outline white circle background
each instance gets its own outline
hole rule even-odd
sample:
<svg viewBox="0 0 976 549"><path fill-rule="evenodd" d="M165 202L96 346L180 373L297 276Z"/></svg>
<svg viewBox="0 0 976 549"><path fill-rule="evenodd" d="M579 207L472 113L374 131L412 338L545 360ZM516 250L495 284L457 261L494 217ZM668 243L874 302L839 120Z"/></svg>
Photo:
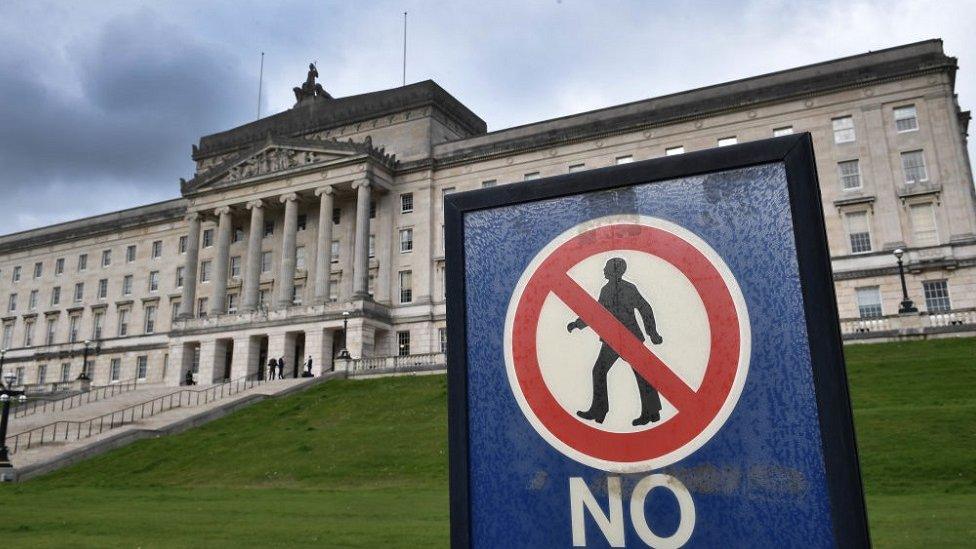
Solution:
<svg viewBox="0 0 976 549"><path fill-rule="evenodd" d="M514 395L523 413L540 436L556 449L573 460L606 471L622 473L640 472L667 466L693 453L717 433L734 409L745 383L751 352L751 335L748 311L739 286L721 257L697 235L669 221L640 215L614 215L584 222L557 236L534 257L517 283L507 310L504 347L508 379ZM515 311L529 280L545 259L560 246L578 235L596 228L616 224L637 224L660 229L675 235L695 247L715 266L729 290L739 319L740 349L737 371L729 394L719 411L703 431L683 446L665 455L639 462L615 462L584 454L555 437L535 415L522 392L516 376L512 350L512 334ZM623 250L595 254L570 269L569 275L592 296L597 296L605 281L602 273L606 259L622 256L629 264L624 279L634 283L652 306L658 330L665 341L660 345L644 344L693 389L697 390L703 379L710 351L710 330L703 302L689 279L676 267L663 259L643 252ZM588 409L592 395L591 372L600 347L599 336L590 329L567 331L566 327L577 315L551 292L544 300L537 329L537 356L544 381L561 407L575 419L575 411ZM677 410L662 396L661 421L635 428L630 421L640 413L640 403L633 371L620 358L608 374L609 412L602 426L576 418L587 425L609 432L628 433L654 429L673 418Z"/></svg>

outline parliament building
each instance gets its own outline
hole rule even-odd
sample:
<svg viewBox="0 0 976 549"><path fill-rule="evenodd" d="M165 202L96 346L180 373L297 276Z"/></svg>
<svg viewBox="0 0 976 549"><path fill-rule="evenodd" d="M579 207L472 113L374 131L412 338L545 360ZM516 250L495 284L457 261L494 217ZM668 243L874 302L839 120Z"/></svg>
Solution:
<svg viewBox="0 0 976 549"><path fill-rule="evenodd" d="M268 357L284 357L287 377L299 375L299 365L311 355L315 374L335 368L366 368L399 360L442 361L446 340L442 197L449 193L502 185L799 132L812 133L843 334L851 340L950 335L976 331L976 201L967 144L968 112L960 109L954 89L957 60L945 54L940 40L931 40L492 132L481 118L433 81L335 99L310 74L291 109L201 139L191 149L196 173L180 182L180 198L0 237L3 369L17 373L17 384L40 391L75 382L84 369L96 386L130 380L177 385L192 379L201 385L262 374ZM906 289L918 312L899 314L903 297L895 251L902 248ZM345 348L352 359L334 358Z"/></svg>

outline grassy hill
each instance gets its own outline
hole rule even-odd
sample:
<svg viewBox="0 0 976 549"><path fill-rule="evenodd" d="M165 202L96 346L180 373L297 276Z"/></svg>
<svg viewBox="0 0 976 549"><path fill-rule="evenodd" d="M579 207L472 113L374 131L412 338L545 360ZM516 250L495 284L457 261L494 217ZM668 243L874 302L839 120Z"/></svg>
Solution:
<svg viewBox="0 0 976 549"><path fill-rule="evenodd" d="M446 432L446 378L442 376L331 382L287 399L269 400L195 430L180 435L141 442L25 484L3 486L0 493L0 538L8 546L123 546L127 547L272 546L389 547L446 546L448 527ZM976 428L976 339L848 347L848 361L873 537L877 546L968 545L976 538L976 477L972 468Z"/></svg>

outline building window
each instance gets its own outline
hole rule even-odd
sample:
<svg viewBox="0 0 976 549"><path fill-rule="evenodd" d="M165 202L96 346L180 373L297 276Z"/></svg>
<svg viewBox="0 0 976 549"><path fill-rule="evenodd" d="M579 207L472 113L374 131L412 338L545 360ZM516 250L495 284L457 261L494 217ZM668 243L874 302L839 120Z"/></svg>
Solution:
<svg viewBox="0 0 976 549"><path fill-rule="evenodd" d="M413 232L412 228L407 228L399 230L400 253L407 253L412 252L413 248Z"/></svg>
<svg viewBox="0 0 976 549"><path fill-rule="evenodd" d="M307 222L307 214L302 214L297 216L297 220L296 231L302 231L306 230Z"/></svg>
<svg viewBox="0 0 976 549"><path fill-rule="evenodd" d="M412 272L408 270L404 271L399 271L400 303L408 303L412 302Z"/></svg>
<svg viewBox="0 0 976 549"><path fill-rule="evenodd" d="M338 302L338 294L339 290L340 278L338 275L330 276L329 294L329 298L330 302Z"/></svg>
<svg viewBox="0 0 976 549"><path fill-rule="evenodd" d="M129 317L130 313L129 309L120 309L118 312L118 336L126 336L128 333L128 329Z"/></svg>
<svg viewBox="0 0 976 549"><path fill-rule="evenodd" d="M126 262L129 263L134 262L136 258L136 245L129 245L126 249Z"/></svg>
<svg viewBox="0 0 976 549"><path fill-rule="evenodd" d="M878 286L873 286L869 287L856 288L857 303L860 317L865 319L872 318L877 318L883 316L880 291Z"/></svg>
<svg viewBox="0 0 976 549"><path fill-rule="evenodd" d="M207 260L200 263L200 282L210 282L210 277L212 262L209 260Z"/></svg>
<svg viewBox="0 0 976 549"><path fill-rule="evenodd" d="M230 273L232 278L240 279L241 274L241 256L232 256L230 259Z"/></svg>
<svg viewBox="0 0 976 549"><path fill-rule="evenodd" d="M59 277L62 273L63 275L65 260L64 262L64 258L59 258L56 260L55 269L55 275Z"/></svg>
<svg viewBox="0 0 976 549"><path fill-rule="evenodd" d="M926 305L926 310L930 313L937 313L950 312L951 306L946 280L937 280L935 281L927 281L923 282L923 289Z"/></svg>
<svg viewBox="0 0 976 549"><path fill-rule="evenodd" d="M243 229L239 227L234 227L232 235L232 242L235 243L240 242L244 240L244 236L245 234Z"/></svg>
<svg viewBox="0 0 976 549"><path fill-rule="evenodd" d="M80 303L83 299L84 287L84 283L75 283L74 294L74 303Z"/></svg>
<svg viewBox="0 0 976 549"><path fill-rule="evenodd" d="M368 257L371 259L375 257L375 235L371 234L368 240Z"/></svg>
<svg viewBox="0 0 976 549"><path fill-rule="evenodd" d="M535 172L531 172L527 173L524 174L523 179L525 181L535 180L540 178L540 172L536 171Z"/></svg>
<svg viewBox="0 0 976 549"><path fill-rule="evenodd" d="M481 183L482 188L491 188L497 186L497 180L493 179L489 180L486 180Z"/></svg>
<svg viewBox="0 0 976 549"><path fill-rule="evenodd" d="M159 271L151 271L149 274L149 292L157 292L159 289Z"/></svg>
<svg viewBox="0 0 976 549"><path fill-rule="evenodd" d="M261 255L261 272L266 273L270 272L272 267L272 251L264 251Z"/></svg>
<svg viewBox="0 0 976 549"><path fill-rule="evenodd" d="M193 353L191 361L191 373L195 374L199 373L200 359L200 345L193 348Z"/></svg>
<svg viewBox="0 0 976 549"><path fill-rule="evenodd" d="M66 383L70 381L70 367L71 367L70 363L61 363L61 371L60 382Z"/></svg>
<svg viewBox="0 0 976 549"><path fill-rule="evenodd" d="M921 204L914 204L910 206L909 210L914 238L914 244L917 246L931 246L939 244L939 237L936 223L934 207L932 203L923 203Z"/></svg>
<svg viewBox="0 0 976 549"><path fill-rule="evenodd" d="M263 309L268 307L269 303L270 294L270 290L265 289L261 289L259 292L259 306Z"/></svg>
<svg viewBox="0 0 976 549"><path fill-rule="evenodd" d="M87 254L81 254L78 256L77 267L77 271L80 272L87 270Z"/></svg>
<svg viewBox="0 0 976 549"><path fill-rule="evenodd" d="M122 292L122 296L130 296L132 293L132 289L133 275L126 275L123 277Z"/></svg>
<svg viewBox="0 0 976 549"><path fill-rule="evenodd" d="M775 128L773 131L773 137L779 137L793 134L793 126L784 126L786 127Z"/></svg>
<svg viewBox="0 0 976 549"><path fill-rule="evenodd" d="M50 345L54 344L56 336L56 330L57 318L48 318L46 325L46 333L45 344Z"/></svg>
<svg viewBox="0 0 976 549"><path fill-rule="evenodd" d="M668 156L683 154L685 151L683 146L676 146L670 147L665 149L665 155Z"/></svg>
<svg viewBox="0 0 976 549"><path fill-rule="evenodd" d="M94 312L93 321L93 339L97 340L101 339L102 333L102 329L104 317L104 312L100 311Z"/></svg>
<svg viewBox="0 0 976 549"><path fill-rule="evenodd" d="M719 138L717 142L718 146L721 147L737 144L737 139L734 135L729 137Z"/></svg>
<svg viewBox="0 0 976 549"><path fill-rule="evenodd" d="M340 249L340 245L339 241L335 240L331 244L331 262L338 262L339 258Z"/></svg>
<svg viewBox="0 0 976 549"><path fill-rule="evenodd" d="M413 211L414 207L413 193L403 193L400 195L401 209L401 213L409 213Z"/></svg>
<svg viewBox="0 0 976 549"><path fill-rule="evenodd" d="M37 377L37 384L44 385L46 382L47 364L42 364L38 366Z"/></svg>
<svg viewBox="0 0 976 549"><path fill-rule="evenodd" d="M148 359L147 355L137 356L137 369L136 375L137 379L141 380L145 380L147 378L148 368Z"/></svg>
<svg viewBox="0 0 976 549"><path fill-rule="evenodd" d="M175 287L178 288L182 288L184 284L184 280L185 266L177 266L176 270Z"/></svg>
<svg viewBox="0 0 976 549"><path fill-rule="evenodd" d="M849 212L845 216L851 251L851 253L859 253L870 252L872 248L868 217L867 211L861 211L859 212Z"/></svg>
<svg viewBox="0 0 976 549"><path fill-rule="evenodd" d="M16 266L13 268L12 275L12 281L15 283L20 281L21 277L21 266Z"/></svg>
<svg viewBox="0 0 976 549"><path fill-rule="evenodd" d="M42 277L43 271L43 262L37 262L34 264L33 275L33 279L38 279Z"/></svg>
<svg viewBox="0 0 976 549"><path fill-rule="evenodd" d="M20 386L24 386L24 374L25 370L24 367L17 367L15 370L15 385Z"/></svg>
<svg viewBox="0 0 976 549"><path fill-rule="evenodd" d="M203 231L202 246L203 248L207 248L213 246L213 232L214 232L212 228L208 228Z"/></svg>
<svg viewBox="0 0 976 549"><path fill-rule="evenodd" d="M274 235L274 221L266 221L264 224L263 237L270 237Z"/></svg>
<svg viewBox="0 0 976 549"><path fill-rule="evenodd" d="M304 270L307 268L306 263L306 248L303 246L298 246L295 250L296 253L295 258L295 268L298 270Z"/></svg>
<svg viewBox="0 0 976 549"><path fill-rule="evenodd" d="M439 343L440 353L447 353L447 328L443 327L438 328Z"/></svg>
<svg viewBox="0 0 976 549"><path fill-rule="evenodd" d="M69 343L75 343L78 339L78 333L80 321L80 315L73 315L69 317L69 330L68 339Z"/></svg>
<svg viewBox="0 0 976 549"><path fill-rule="evenodd" d="M110 361L110 382L117 382L120 380L121 372L121 360L118 358L112 358Z"/></svg>
<svg viewBox="0 0 976 549"><path fill-rule="evenodd" d="M37 306L38 296L38 291L39 290L35 289L30 291L29 295L28 306L28 310L36 310Z"/></svg>
<svg viewBox="0 0 976 549"><path fill-rule="evenodd" d="M398 356L410 356L410 331L397 331Z"/></svg>
<svg viewBox="0 0 976 549"><path fill-rule="evenodd" d="M35 323L33 319L25 321L24 347L30 347L33 345L34 339L33 340Z"/></svg>
<svg viewBox="0 0 976 549"><path fill-rule="evenodd" d="M207 315L208 298L204 297L197 299L197 317L206 317Z"/></svg>
<svg viewBox="0 0 976 549"><path fill-rule="evenodd" d="M585 163L577 163L579 164L575 164L569 165L568 169L568 173L575 173L583 171L585 171L586 167Z"/></svg>
<svg viewBox="0 0 976 549"><path fill-rule="evenodd" d="M163 243L160 239L152 242L151 249L151 257L154 259L159 259L162 255Z"/></svg>
<svg viewBox="0 0 976 549"><path fill-rule="evenodd" d="M178 250L180 254L185 254L187 250L188 242L188 235L183 235L179 237Z"/></svg>
<svg viewBox="0 0 976 549"><path fill-rule="evenodd" d="M234 293L230 293L226 295L227 313L232 314L237 312L238 308L238 294Z"/></svg>
<svg viewBox="0 0 976 549"><path fill-rule="evenodd" d="M615 164L619 165L633 162L634 160L632 155L625 155L621 156L617 156L615 160Z"/></svg>
<svg viewBox="0 0 976 549"><path fill-rule="evenodd" d="M838 169L840 178L842 185L842 189L847 190L857 189L861 187L859 168L859 160L855 159L838 163Z"/></svg>
<svg viewBox="0 0 976 549"><path fill-rule="evenodd" d="M157 309L155 305L146 305L144 308L144 334L152 334L155 332L156 314Z"/></svg>
<svg viewBox="0 0 976 549"><path fill-rule="evenodd" d="M291 301L293 305L302 305L302 298L303 286L297 284L293 286L292 293L292 297Z"/></svg>
<svg viewBox="0 0 976 549"><path fill-rule="evenodd" d="M918 130L917 113L916 108L913 104L908 106L898 107L893 110L896 130L900 133L914 131Z"/></svg>
<svg viewBox="0 0 976 549"><path fill-rule="evenodd" d="M180 300L173 300L171 303L171 322L179 318Z"/></svg>
<svg viewBox="0 0 976 549"><path fill-rule="evenodd" d="M101 265L103 268L111 265L111 254L112 250L103 250L101 257Z"/></svg>
<svg viewBox="0 0 976 549"><path fill-rule="evenodd" d="M339 208L333 208L332 213L332 218L333 224L340 224L341 218L341 209Z"/></svg>
<svg viewBox="0 0 976 549"><path fill-rule="evenodd" d="M51 299L51 307L59 305L60 301L61 288L59 286L52 288Z"/></svg>
<svg viewBox="0 0 976 549"><path fill-rule="evenodd" d="M100 279L98 285L97 298L102 300L107 299L108 289L108 279Z"/></svg>
<svg viewBox="0 0 976 549"><path fill-rule="evenodd" d="M17 307L17 294L12 292L9 296L8 307L8 311L11 312L15 311Z"/></svg>
<svg viewBox="0 0 976 549"><path fill-rule="evenodd" d="M3 324L3 338L2 343L3 349L8 349L11 347L14 327L14 322L8 322Z"/></svg>
<svg viewBox="0 0 976 549"><path fill-rule="evenodd" d="M902 153L901 156L903 170L905 177L905 183L910 184L928 181L927 172L924 159L923 151L917 150Z"/></svg>
<svg viewBox="0 0 976 549"><path fill-rule="evenodd" d="M856 138L854 125L852 116L844 116L846 117L833 118L832 123L835 144L854 142Z"/></svg>

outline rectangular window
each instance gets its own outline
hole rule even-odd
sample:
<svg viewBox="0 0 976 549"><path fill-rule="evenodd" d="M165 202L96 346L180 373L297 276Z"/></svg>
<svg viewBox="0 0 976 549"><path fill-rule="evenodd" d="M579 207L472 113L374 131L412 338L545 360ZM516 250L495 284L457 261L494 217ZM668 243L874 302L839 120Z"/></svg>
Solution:
<svg viewBox="0 0 976 549"><path fill-rule="evenodd" d="M410 331L397 331L398 356L410 356Z"/></svg>
<svg viewBox="0 0 976 549"><path fill-rule="evenodd" d="M399 271L400 303L408 303L412 302L412 272L408 270L406 271Z"/></svg>
<svg viewBox="0 0 976 549"><path fill-rule="evenodd" d="M493 179L489 180L486 180L481 183L482 188L491 188L497 186L497 180Z"/></svg>
<svg viewBox="0 0 976 549"><path fill-rule="evenodd" d="M836 144L854 142L856 138L853 120L852 116L845 116L832 119L832 125L834 136L834 140Z"/></svg>
<svg viewBox="0 0 976 549"><path fill-rule="evenodd" d="M414 207L413 197L412 193L403 193L400 195L401 209L401 213L409 213L413 211Z"/></svg>
<svg viewBox="0 0 976 549"><path fill-rule="evenodd" d="M80 322L80 315L73 315L69 317L69 328L68 341L71 343L78 341L78 334Z"/></svg>
<svg viewBox="0 0 976 549"><path fill-rule="evenodd" d="M230 273L232 278L240 278L241 274L241 256L232 256L230 259Z"/></svg>
<svg viewBox="0 0 976 549"><path fill-rule="evenodd" d="M152 242L151 249L151 257L156 260L162 256L163 244L162 240L157 240Z"/></svg>
<svg viewBox="0 0 976 549"><path fill-rule="evenodd" d="M137 369L136 375L137 379L141 380L145 380L147 378L148 368L148 359L147 355L137 356Z"/></svg>
<svg viewBox="0 0 976 549"><path fill-rule="evenodd" d="M859 168L859 160L854 160L838 162L838 169L839 175L842 185L842 189L847 190L857 189L861 187Z"/></svg>
<svg viewBox="0 0 976 549"><path fill-rule="evenodd" d="M25 372L24 367L17 367L15 370L15 386L23 386L25 381L24 371Z"/></svg>
<svg viewBox="0 0 976 549"><path fill-rule="evenodd" d="M375 235L371 234L368 241L368 257L371 259L375 257Z"/></svg>
<svg viewBox="0 0 976 549"><path fill-rule="evenodd" d="M29 295L28 308L30 310L36 310L37 306L38 296L38 291L39 290L35 289L30 291Z"/></svg>
<svg viewBox="0 0 976 549"><path fill-rule="evenodd" d="M136 261L136 245L129 245L126 249L126 262L129 263Z"/></svg>
<svg viewBox="0 0 976 549"><path fill-rule="evenodd" d="M188 242L188 235L183 235L179 237L178 250L180 254L185 254L187 250Z"/></svg>
<svg viewBox="0 0 976 549"><path fill-rule="evenodd" d="M914 239L915 246L933 246L939 244L939 237L936 223L934 207L932 203L912 204L909 209Z"/></svg>
<svg viewBox="0 0 976 549"><path fill-rule="evenodd" d="M197 299L197 317L206 317L207 315L208 298L204 297Z"/></svg>
<svg viewBox="0 0 976 549"><path fill-rule="evenodd" d="M14 322L8 322L3 324L3 332L2 349L8 349L11 347L14 327Z"/></svg>
<svg viewBox="0 0 976 549"><path fill-rule="evenodd" d="M46 383L47 364L42 364L38 366L37 377L37 383L42 385Z"/></svg>
<svg viewBox="0 0 976 549"><path fill-rule="evenodd" d="M266 309L268 307L271 294L270 295L270 290L262 289L259 292L259 305L262 309Z"/></svg>
<svg viewBox="0 0 976 549"><path fill-rule="evenodd" d="M157 308L153 305L146 305L144 308L144 334L152 334L155 332L156 314Z"/></svg>
<svg viewBox="0 0 976 549"><path fill-rule="evenodd" d="M307 214L302 214L297 216L297 220L296 231L302 231L306 230L307 222Z"/></svg>
<svg viewBox="0 0 976 549"><path fill-rule="evenodd" d="M683 154L685 151L683 146L677 146L673 147L665 148L665 155L668 156Z"/></svg>
<svg viewBox="0 0 976 549"><path fill-rule="evenodd" d="M60 287L53 287L51 295L51 307L59 305L60 301L61 289Z"/></svg>
<svg viewBox="0 0 976 549"><path fill-rule="evenodd" d="M33 279L38 279L42 277L43 271L43 262L37 262L34 264L33 275Z"/></svg>
<svg viewBox="0 0 976 549"><path fill-rule="evenodd" d="M110 361L110 382L119 382L121 375L121 359L117 358L112 358Z"/></svg>
<svg viewBox="0 0 976 549"><path fill-rule="evenodd" d="M908 106L898 107L893 110L896 130L900 133L914 131L918 130L917 113L916 108L913 104Z"/></svg>
<svg viewBox="0 0 976 549"><path fill-rule="evenodd" d="M123 279L122 290L122 296L130 296L132 293L132 289L133 275L125 275Z"/></svg>
<svg viewBox="0 0 976 549"><path fill-rule="evenodd" d="M264 251L261 255L261 273L269 273L272 268L272 251Z"/></svg>
<svg viewBox="0 0 976 549"><path fill-rule="evenodd" d="M92 325L93 327L93 339L97 340L101 339L102 333L102 329L104 317L104 312L100 311L94 312Z"/></svg>
<svg viewBox="0 0 976 549"><path fill-rule="evenodd" d="M616 157L615 162L618 165L634 162L634 159L632 155L622 155L624 156L620 156Z"/></svg>
<svg viewBox="0 0 976 549"><path fill-rule="evenodd" d="M171 322L179 318L180 300L173 300L171 303L171 317L170 315Z"/></svg>
<svg viewBox="0 0 976 549"><path fill-rule="evenodd" d="M293 286L292 295L292 301L291 299L293 305L302 305L302 300L303 286L297 284Z"/></svg>
<svg viewBox="0 0 976 549"><path fill-rule="evenodd" d="M340 278L338 275L330 276L329 294L329 298L330 302L338 302L338 297Z"/></svg>
<svg viewBox="0 0 976 549"><path fill-rule="evenodd" d="M438 329L439 343L440 353L447 353L447 329L443 327L439 328Z"/></svg>
<svg viewBox="0 0 976 549"><path fill-rule="evenodd" d="M773 131L773 137L779 137L793 134L793 126L784 126L786 127L775 128Z"/></svg>
<svg viewBox="0 0 976 549"><path fill-rule="evenodd" d="M16 266L13 268L12 275L12 281L16 283L20 281L21 277L21 266Z"/></svg>
<svg viewBox="0 0 976 549"><path fill-rule="evenodd" d="M585 171L586 167L585 163L577 163L579 164L575 164L569 165L568 169L568 173L577 173L583 171Z"/></svg>
<svg viewBox="0 0 976 549"><path fill-rule="evenodd" d="M34 328L35 324L34 320L25 320L25 326L24 347L32 347L34 340Z"/></svg>
<svg viewBox="0 0 976 549"><path fill-rule="evenodd" d="M71 367L70 363L61 363L61 371L60 382L66 383L70 381L70 367Z"/></svg>
<svg viewBox="0 0 976 549"><path fill-rule="evenodd" d="M159 271L150 271L148 280L149 292L157 292L159 289Z"/></svg>
<svg viewBox="0 0 976 549"><path fill-rule="evenodd" d="M102 300L107 299L108 289L108 279L100 279L98 285L97 298Z"/></svg>
<svg viewBox="0 0 976 549"><path fill-rule="evenodd" d="M75 284L73 299L75 303L79 303L83 300L84 288L84 283L79 283Z"/></svg>
<svg viewBox="0 0 976 549"><path fill-rule="evenodd" d="M77 271L80 272L87 270L87 254L81 254L78 256L77 267Z"/></svg>
<svg viewBox="0 0 976 549"><path fill-rule="evenodd" d="M245 233L243 229L239 227L234 227L232 235L232 242L235 243L243 241Z"/></svg>
<svg viewBox="0 0 976 549"><path fill-rule="evenodd" d="M535 172L531 172L527 173L524 174L523 179L525 181L535 180L540 178L540 172L536 171Z"/></svg>
<svg viewBox="0 0 976 549"><path fill-rule="evenodd" d="M45 345L50 345L55 344L57 319L55 318L48 318L46 325L46 332Z"/></svg>
<svg viewBox="0 0 976 549"><path fill-rule="evenodd" d="M331 262L338 262L339 258L340 249L340 245L339 241L335 240L331 242Z"/></svg>
<svg viewBox="0 0 976 549"><path fill-rule="evenodd" d="M902 165L906 183L910 184L928 181L928 179L923 152L922 150L905 152L901 154Z"/></svg>
<svg viewBox="0 0 976 549"><path fill-rule="evenodd" d="M719 138L717 142L718 146L721 147L737 144L737 139L734 135L729 137Z"/></svg>
<svg viewBox="0 0 976 549"><path fill-rule="evenodd" d="M870 252L872 248L868 217L867 212L862 211L858 212L850 212L845 215L851 251L851 253L859 253Z"/></svg>
<svg viewBox="0 0 976 549"><path fill-rule="evenodd" d="M333 224L340 224L341 218L341 209L339 208L333 208L332 213L332 218Z"/></svg>
<svg viewBox="0 0 976 549"><path fill-rule="evenodd" d="M274 221L266 221L264 224L263 235L265 238L270 237L274 235Z"/></svg>
<svg viewBox="0 0 976 549"><path fill-rule="evenodd" d="M399 230L400 253L407 253L412 252L413 248L413 232L412 228L407 228Z"/></svg>
<svg viewBox="0 0 976 549"><path fill-rule="evenodd" d="M11 293L9 297L8 306L8 311L11 312L15 311L17 307L17 293Z"/></svg>
<svg viewBox="0 0 976 549"><path fill-rule="evenodd" d="M238 308L238 294L234 293L230 293L226 295L227 313L232 314L237 312Z"/></svg>
<svg viewBox="0 0 976 549"><path fill-rule="evenodd" d="M103 250L101 258L101 267L107 267L111 265L111 254L112 250Z"/></svg>
<svg viewBox="0 0 976 549"><path fill-rule="evenodd" d="M926 310L930 313L937 313L950 312L951 306L946 280L937 280L935 281L927 281L923 282L923 288L926 305Z"/></svg>
<svg viewBox="0 0 976 549"><path fill-rule="evenodd" d="M376 216L376 203L373 199L369 203L369 218L373 220Z"/></svg>
<svg viewBox="0 0 976 549"><path fill-rule="evenodd" d="M858 307L860 317L865 319L872 318L877 318L883 316L880 291L878 286L856 288L856 294Z"/></svg>
<svg viewBox="0 0 976 549"><path fill-rule="evenodd" d="M130 313L129 309L120 309L118 312L118 336L126 336L128 333L128 326Z"/></svg>
<svg viewBox="0 0 976 549"><path fill-rule="evenodd" d="M208 228L203 231L202 246L203 248L207 248L213 246L213 232L214 232L212 228Z"/></svg>
<svg viewBox="0 0 976 549"><path fill-rule="evenodd" d="M210 278L211 268L212 264L210 260L207 260L200 263L200 282L209 282Z"/></svg>
<svg viewBox="0 0 976 549"><path fill-rule="evenodd" d="M295 250L296 254L295 259L295 268L299 270L304 270L307 268L306 263L306 250L304 246L298 246Z"/></svg>
<svg viewBox="0 0 976 549"><path fill-rule="evenodd" d="M182 288L184 283L184 279L185 267L183 266L177 266L175 276L176 276L175 281L175 288Z"/></svg>
<svg viewBox="0 0 976 549"><path fill-rule="evenodd" d="M55 269L55 275L59 277L62 273L63 275L65 260L64 262L64 258L59 258L56 260Z"/></svg>

